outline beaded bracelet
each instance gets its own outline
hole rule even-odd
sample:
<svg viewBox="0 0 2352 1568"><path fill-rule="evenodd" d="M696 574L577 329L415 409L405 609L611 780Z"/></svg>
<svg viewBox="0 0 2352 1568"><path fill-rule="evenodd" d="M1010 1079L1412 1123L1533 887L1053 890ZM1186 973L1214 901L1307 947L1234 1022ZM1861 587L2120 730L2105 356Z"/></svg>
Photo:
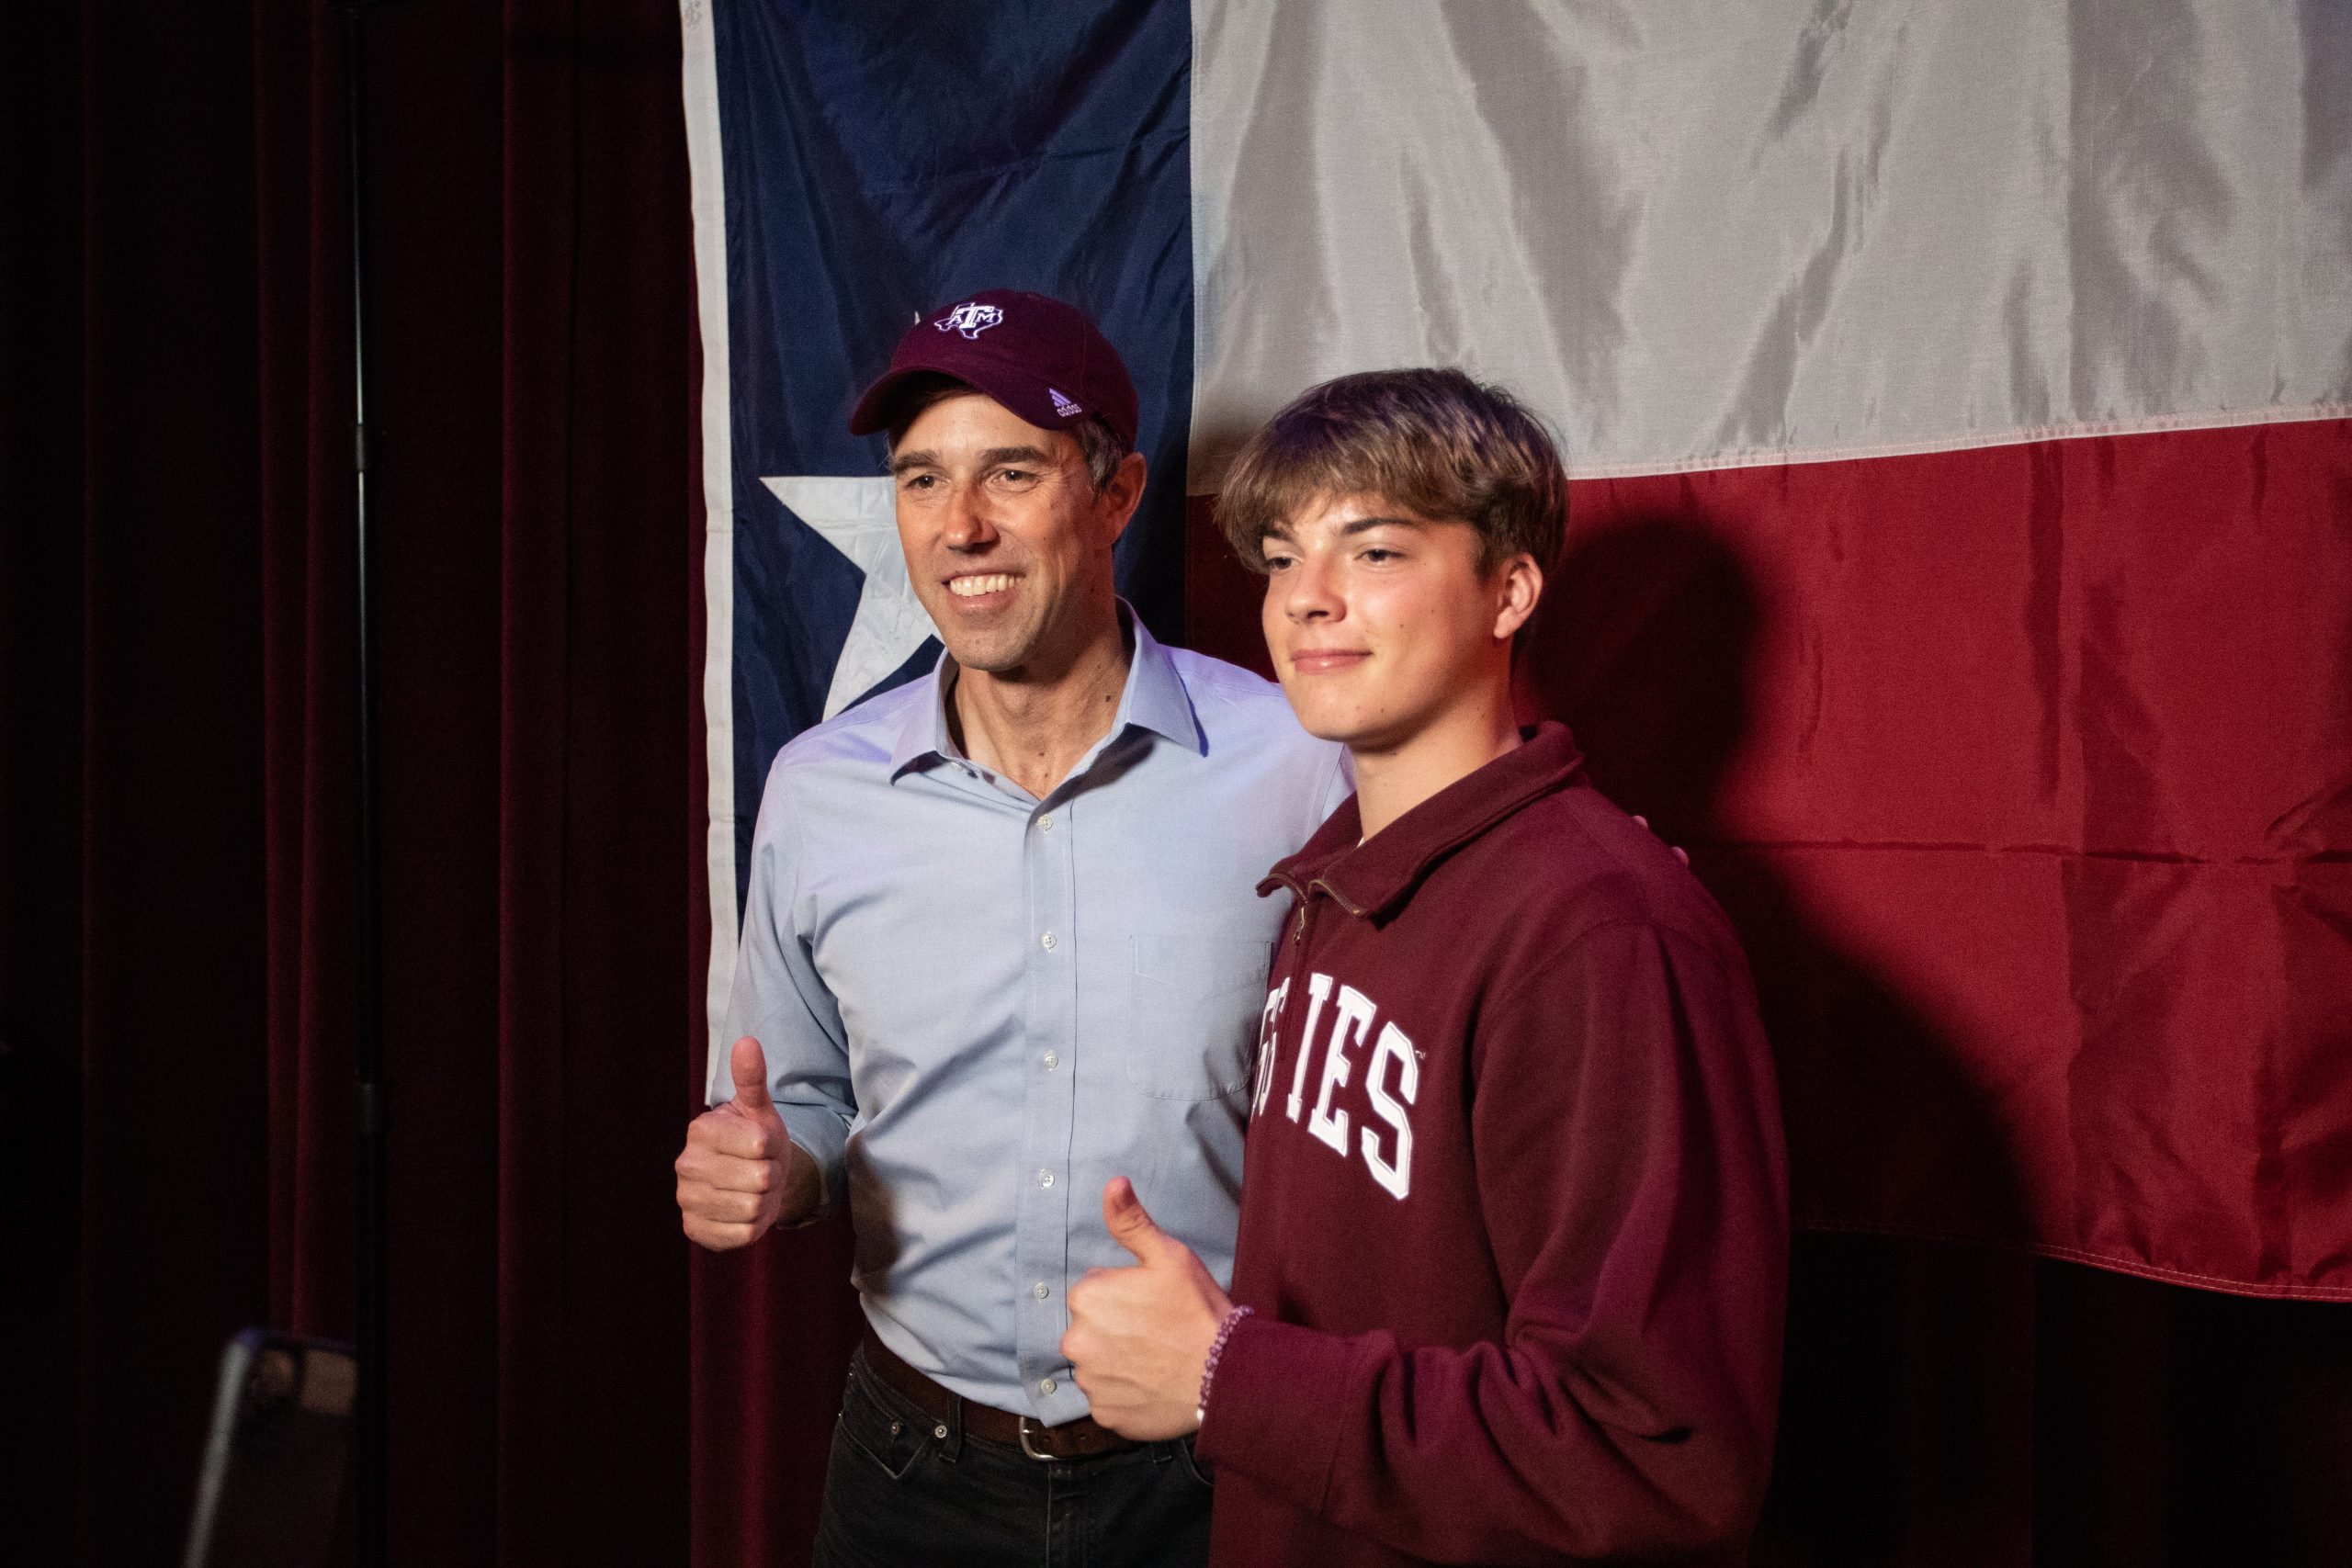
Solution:
<svg viewBox="0 0 2352 1568"><path fill-rule="evenodd" d="M1204 1423L1206 1408L1213 1382L1220 1359L1234 1328L1241 1319L1252 1314L1255 1309L1248 1305L1238 1305L1231 1308L1222 1321L1205 1359L1196 1410L1196 1424Z"/></svg>

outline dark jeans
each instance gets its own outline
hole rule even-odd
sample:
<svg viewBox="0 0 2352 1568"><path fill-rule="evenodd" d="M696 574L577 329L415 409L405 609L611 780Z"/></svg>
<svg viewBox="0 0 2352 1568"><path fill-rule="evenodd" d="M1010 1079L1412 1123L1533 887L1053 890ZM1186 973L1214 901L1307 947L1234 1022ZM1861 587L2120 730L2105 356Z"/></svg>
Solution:
<svg viewBox="0 0 2352 1568"><path fill-rule="evenodd" d="M1210 1493L1186 1440L1169 1441L1092 1460L1040 1461L1017 1448L965 1435L959 1418L943 1423L913 1404L871 1372L862 1350L852 1359L843 1404L832 1443L814 1556L819 1568L921 1568L933 1563L1011 1568L1198 1568L1206 1559Z"/></svg>

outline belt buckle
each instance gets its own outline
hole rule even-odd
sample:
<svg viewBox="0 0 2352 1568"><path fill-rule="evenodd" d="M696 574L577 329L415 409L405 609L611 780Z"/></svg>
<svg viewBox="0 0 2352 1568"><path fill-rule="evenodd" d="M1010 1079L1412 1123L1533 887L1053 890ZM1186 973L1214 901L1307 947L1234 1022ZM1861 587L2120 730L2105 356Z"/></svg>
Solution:
<svg viewBox="0 0 2352 1568"><path fill-rule="evenodd" d="M1032 1417L1024 1415L1018 1418L1017 1435L1020 1448L1028 1458L1043 1462L1057 1462L1062 1456L1040 1451L1031 1444L1031 1431L1034 1425L1040 1433L1047 1429L1041 1424L1035 1423Z"/></svg>

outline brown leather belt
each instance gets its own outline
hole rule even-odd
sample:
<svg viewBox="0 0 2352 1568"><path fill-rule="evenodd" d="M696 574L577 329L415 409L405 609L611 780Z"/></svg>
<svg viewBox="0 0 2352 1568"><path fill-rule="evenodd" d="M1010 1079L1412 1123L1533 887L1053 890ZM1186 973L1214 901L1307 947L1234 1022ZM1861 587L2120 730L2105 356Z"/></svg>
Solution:
<svg viewBox="0 0 2352 1568"><path fill-rule="evenodd" d="M1031 1458L1044 1461L1091 1459L1130 1450L1142 1445L1116 1434L1088 1416L1047 1427L1030 1416L1018 1416L964 1398L910 1365L883 1343L868 1324L862 1331L862 1346L866 1362L876 1377L937 1421L960 1420L964 1433L993 1442L1019 1448Z"/></svg>

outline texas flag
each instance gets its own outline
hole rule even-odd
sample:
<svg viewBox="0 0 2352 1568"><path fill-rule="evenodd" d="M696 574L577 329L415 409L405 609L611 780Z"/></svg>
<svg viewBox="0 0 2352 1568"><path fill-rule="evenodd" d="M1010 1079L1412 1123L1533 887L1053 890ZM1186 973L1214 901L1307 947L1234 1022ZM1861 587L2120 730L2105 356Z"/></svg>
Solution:
<svg viewBox="0 0 2352 1568"><path fill-rule="evenodd" d="M1574 726L1601 788L1684 845L1746 939L1782 1077L1798 1224L2007 1244L2161 1279L2259 1294L2352 1297L2352 8L2215 0L1952 0L1913 6L1132 0L944 6L684 0L705 378L713 1016L723 1006L758 781L785 740L936 656L897 554L881 440L846 434L847 410L915 315L991 286L1057 294L1092 312L1135 371L1153 489L1120 554L1123 588L1159 635L1260 667L1252 586L1209 525L1222 465L1252 426L1311 382L1360 368L1442 363L1510 387L1554 422L1576 482L1568 547L1525 664L1525 702Z"/></svg>

